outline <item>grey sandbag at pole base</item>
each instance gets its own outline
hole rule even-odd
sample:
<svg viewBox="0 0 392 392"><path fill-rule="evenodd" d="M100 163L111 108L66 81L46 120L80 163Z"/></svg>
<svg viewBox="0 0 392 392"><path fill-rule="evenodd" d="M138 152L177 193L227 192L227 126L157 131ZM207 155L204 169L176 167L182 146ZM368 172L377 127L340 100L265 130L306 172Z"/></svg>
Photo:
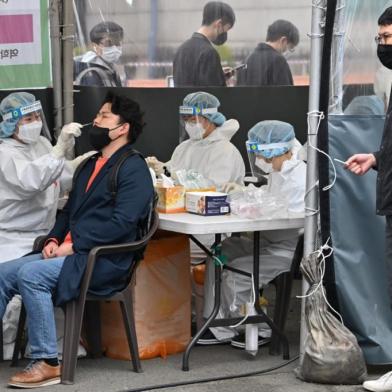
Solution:
<svg viewBox="0 0 392 392"><path fill-rule="evenodd" d="M301 271L310 285L307 295L305 309L308 332L303 359L300 368L295 370L296 376L306 381L329 384L358 384L364 381L367 374L366 365L360 348L354 335L333 315L329 312L322 283L322 272L326 269L321 250L303 258L301 265Z"/></svg>

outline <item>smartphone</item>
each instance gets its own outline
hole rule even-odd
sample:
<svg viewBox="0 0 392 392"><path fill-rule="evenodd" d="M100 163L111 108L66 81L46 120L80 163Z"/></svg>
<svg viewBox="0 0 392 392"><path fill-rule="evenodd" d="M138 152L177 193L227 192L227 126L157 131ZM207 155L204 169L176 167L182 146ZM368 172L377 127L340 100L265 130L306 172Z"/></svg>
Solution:
<svg viewBox="0 0 392 392"><path fill-rule="evenodd" d="M244 64L241 64L233 68L233 71L237 71L241 69L245 69L247 68L247 64L246 63L242 63Z"/></svg>
<svg viewBox="0 0 392 392"><path fill-rule="evenodd" d="M232 76L234 73L235 72L241 69L245 69L247 68L247 64L246 63L242 63L244 64L241 64L237 66L232 68L230 71L226 72L225 73L226 76Z"/></svg>

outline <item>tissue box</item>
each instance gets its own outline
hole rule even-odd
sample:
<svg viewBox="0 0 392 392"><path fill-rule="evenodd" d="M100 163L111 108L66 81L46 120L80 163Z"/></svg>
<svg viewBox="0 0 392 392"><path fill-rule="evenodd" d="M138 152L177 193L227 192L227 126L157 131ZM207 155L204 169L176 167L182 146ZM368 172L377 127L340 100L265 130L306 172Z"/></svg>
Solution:
<svg viewBox="0 0 392 392"><path fill-rule="evenodd" d="M158 195L158 201L157 208L158 212L165 213L176 213L185 212L185 188L182 186L176 186L167 188L159 186L158 185L155 189Z"/></svg>
<svg viewBox="0 0 392 392"><path fill-rule="evenodd" d="M227 194L219 192L186 192L185 200L185 206L187 211L196 214L209 216L216 215L222 215L230 213L230 205L226 200Z"/></svg>

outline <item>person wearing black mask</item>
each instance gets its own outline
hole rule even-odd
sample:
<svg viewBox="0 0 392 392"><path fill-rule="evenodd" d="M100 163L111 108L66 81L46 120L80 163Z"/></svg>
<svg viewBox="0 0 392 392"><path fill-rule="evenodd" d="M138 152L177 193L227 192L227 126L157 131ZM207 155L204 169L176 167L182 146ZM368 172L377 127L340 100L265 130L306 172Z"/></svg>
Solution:
<svg viewBox="0 0 392 392"><path fill-rule="evenodd" d="M286 54L292 53L299 42L299 32L296 26L286 20L277 20L270 25L267 31L266 42L259 43L255 49L245 61L247 67L238 72L237 81L237 85L242 86L285 85L294 85L291 71L286 59Z"/></svg>
<svg viewBox="0 0 392 392"><path fill-rule="evenodd" d="M363 175L373 168L378 171L376 191L376 214L386 216L385 258L387 269L389 289L389 293L392 306L392 180L392 105L389 103L385 122L383 135L379 152L356 154L350 157L346 162L346 168L357 175ZM388 7L378 19L378 33L375 39L377 46L377 54L380 61L386 68L392 69L392 7ZM383 392L392 391L392 371L379 378L380 379L365 381L363 386L366 390Z"/></svg>
<svg viewBox="0 0 392 392"><path fill-rule="evenodd" d="M215 1L207 3L203 10L203 16L202 25L197 32L194 33L191 38L184 42L176 52L173 64L173 68L174 86L179 87L201 86L205 87L212 86L226 86L226 79L233 75L231 72L224 72L222 68L220 56L213 45L223 45L226 41L228 36L228 32L233 26L235 22L235 15L231 6L223 2Z"/></svg>
<svg viewBox="0 0 392 392"><path fill-rule="evenodd" d="M6 306L13 295L20 293L27 313L28 331L32 362L26 369L15 374L9 381L8 385L21 388L31 388L57 384L61 382L61 369L58 359L57 344L53 306L61 306L79 296L80 287L90 249L102 245L132 242L138 238L139 228L138 224L148 216L154 196L153 184L146 162L140 154L132 150L132 145L141 133L144 125L143 116L138 104L130 98L109 93L95 118L93 127L90 131L90 142L100 153L89 158L82 164L74 178L73 187L66 205L58 214L54 226L48 235L42 253L34 254L0 264L0 321L4 314ZM123 289L130 269L138 256L132 253L99 255L90 284L89 292L94 295L107 295ZM111 192L109 186L112 170L120 159L124 159L118 170L115 195Z"/></svg>

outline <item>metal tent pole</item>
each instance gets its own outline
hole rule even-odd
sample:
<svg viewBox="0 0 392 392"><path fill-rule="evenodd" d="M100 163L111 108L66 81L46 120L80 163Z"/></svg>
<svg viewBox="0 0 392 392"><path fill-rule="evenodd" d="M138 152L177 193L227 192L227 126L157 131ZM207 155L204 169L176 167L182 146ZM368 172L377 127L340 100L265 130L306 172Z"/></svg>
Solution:
<svg viewBox="0 0 392 392"><path fill-rule="evenodd" d="M149 68L148 73L149 78L153 78L156 77L156 69L151 64L156 61L157 33L158 35L158 0L150 0L150 31L148 41L148 61L150 64Z"/></svg>
<svg viewBox="0 0 392 392"><path fill-rule="evenodd" d="M317 113L319 109L320 84L321 76L321 62L323 43L324 20L327 0L312 0L312 17L310 39L311 37L311 52L310 75L308 127L307 166L307 174L306 185L307 193L305 197L305 206L306 210L304 240L304 255L308 255L315 250L316 239L317 235L318 211L319 207L318 198L318 188L317 184L318 178L318 174L317 151L312 148L308 145L317 146L317 131L319 120ZM305 322L305 299L302 299L301 308L300 352L300 360L302 364L304 344L307 334L307 330ZM304 296L308 289L308 285L305 279L302 280L302 292Z"/></svg>
<svg viewBox="0 0 392 392"><path fill-rule="evenodd" d="M63 98L64 116L63 114L64 123L72 122L73 118L73 60L74 38L75 32L74 23L73 2L68 0L62 2L63 6L63 50L62 54L63 66Z"/></svg>
<svg viewBox="0 0 392 392"><path fill-rule="evenodd" d="M62 125L62 78L61 45L60 20L60 14L59 10L60 4L60 0L51 0L49 7L50 31L51 49L53 88L54 110L54 133L56 137Z"/></svg>
<svg viewBox="0 0 392 392"><path fill-rule="evenodd" d="M338 0L337 5L335 19L335 25L333 45L332 65L331 68L333 77L331 87L329 113L338 114L342 114L343 110L342 106L343 100L343 78L344 74L343 70L344 64L344 56L345 30L345 22L346 0Z"/></svg>

